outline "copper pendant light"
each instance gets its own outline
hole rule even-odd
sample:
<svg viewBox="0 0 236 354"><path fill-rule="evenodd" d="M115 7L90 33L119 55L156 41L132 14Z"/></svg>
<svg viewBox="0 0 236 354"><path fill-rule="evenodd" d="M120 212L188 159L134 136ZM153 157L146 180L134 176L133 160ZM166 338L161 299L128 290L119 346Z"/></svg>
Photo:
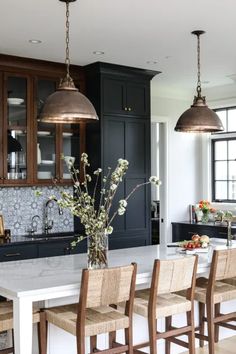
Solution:
<svg viewBox="0 0 236 354"><path fill-rule="evenodd" d="M57 90L47 98L41 113L40 116L40 121L47 123L68 123L93 122L98 120L96 112L91 102L81 93L78 90L75 86L73 80L70 75L69 41L69 3L77 0L58 0L66 3L66 58L65 60L67 72L65 77L61 81L61 82Z"/></svg>
<svg viewBox="0 0 236 354"><path fill-rule="evenodd" d="M201 93L200 68L200 36L206 32L200 30L196 30L191 33L197 36L198 45L197 49L198 59L198 71L197 92L197 96L194 97L193 105L181 115L176 124L175 130L181 132L218 132L224 130L222 123L218 116L213 110L209 109L206 103L205 97Z"/></svg>

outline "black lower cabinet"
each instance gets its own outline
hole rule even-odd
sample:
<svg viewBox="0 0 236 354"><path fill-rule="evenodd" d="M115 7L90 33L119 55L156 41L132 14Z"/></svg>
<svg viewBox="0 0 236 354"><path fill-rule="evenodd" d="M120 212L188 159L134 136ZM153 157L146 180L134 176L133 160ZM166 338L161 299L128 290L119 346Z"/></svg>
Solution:
<svg viewBox="0 0 236 354"><path fill-rule="evenodd" d="M0 247L0 262L13 261L27 259L36 258L38 257L38 253L37 246L34 244L24 244L22 245L15 245L17 246L9 245Z"/></svg>
<svg viewBox="0 0 236 354"><path fill-rule="evenodd" d="M179 222L172 222L172 238L173 242L176 242L186 240L190 240L194 233L195 234L203 235L207 235L211 238L227 238L227 229L226 225L216 225L213 223L209 223L205 224L201 223ZM236 230L232 229L232 234L236 234Z"/></svg>

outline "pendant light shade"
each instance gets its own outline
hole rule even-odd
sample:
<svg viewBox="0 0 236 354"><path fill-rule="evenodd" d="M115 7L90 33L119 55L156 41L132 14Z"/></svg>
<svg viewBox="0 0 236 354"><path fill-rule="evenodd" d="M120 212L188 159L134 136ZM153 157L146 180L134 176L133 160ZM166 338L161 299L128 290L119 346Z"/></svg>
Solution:
<svg viewBox="0 0 236 354"><path fill-rule="evenodd" d="M196 35L198 39L198 73L197 94L194 98L193 105L181 115L176 124L175 130L179 132L216 132L223 131L224 129L221 121L217 114L206 105L205 97L201 95L200 67L200 35L206 32L202 31L193 31L192 34Z"/></svg>
<svg viewBox="0 0 236 354"><path fill-rule="evenodd" d="M40 121L47 123L71 123L92 122L98 120L98 118L95 109L89 99L81 93L78 90L75 86L73 80L70 75L69 42L69 3L77 0L58 0L66 3L66 64L67 72L65 78L61 82L57 90L47 98L40 115Z"/></svg>

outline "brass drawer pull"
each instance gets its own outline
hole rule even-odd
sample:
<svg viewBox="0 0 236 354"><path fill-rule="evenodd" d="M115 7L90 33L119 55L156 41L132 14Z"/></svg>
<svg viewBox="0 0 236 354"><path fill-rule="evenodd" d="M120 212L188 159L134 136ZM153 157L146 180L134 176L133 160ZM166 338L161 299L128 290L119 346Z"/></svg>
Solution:
<svg viewBox="0 0 236 354"><path fill-rule="evenodd" d="M7 257L19 256L22 254L18 252L16 253L5 254L4 256Z"/></svg>

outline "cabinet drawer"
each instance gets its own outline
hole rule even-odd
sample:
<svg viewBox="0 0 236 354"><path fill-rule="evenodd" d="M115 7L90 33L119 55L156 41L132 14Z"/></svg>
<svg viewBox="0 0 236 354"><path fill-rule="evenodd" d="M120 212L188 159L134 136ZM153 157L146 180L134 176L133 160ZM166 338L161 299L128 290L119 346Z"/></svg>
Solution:
<svg viewBox="0 0 236 354"><path fill-rule="evenodd" d="M6 246L0 247L0 261L3 262L8 261L12 261L26 259L37 258L37 245L28 245L24 244L26 245L14 246Z"/></svg>
<svg viewBox="0 0 236 354"><path fill-rule="evenodd" d="M47 257L56 256L65 255L70 253L70 242L64 241L61 241L57 242L48 242L44 244L39 244L38 247L38 257Z"/></svg>

